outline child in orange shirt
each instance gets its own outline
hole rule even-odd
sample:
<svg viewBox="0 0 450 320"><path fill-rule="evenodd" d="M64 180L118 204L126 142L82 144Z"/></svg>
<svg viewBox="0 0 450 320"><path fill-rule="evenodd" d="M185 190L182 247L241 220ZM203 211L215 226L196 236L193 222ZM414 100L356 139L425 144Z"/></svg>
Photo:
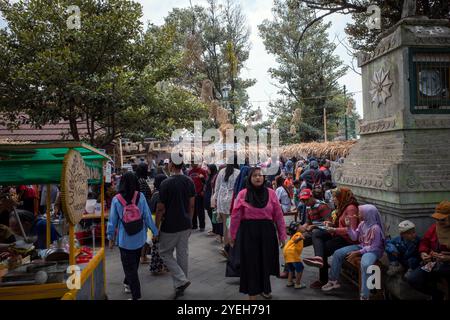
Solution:
<svg viewBox="0 0 450 320"><path fill-rule="evenodd" d="M304 238L302 234L299 230L302 225L298 222L292 222L289 227L288 233L291 237L289 241L284 245L283 252L284 256L286 265L288 270L288 280L287 287L292 287L293 285L295 289L301 289L305 288L305 285L301 283L302 274L303 272L304 266L301 260L301 256L303 248L303 242ZM295 285L293 279L295 273Z"/></svg>

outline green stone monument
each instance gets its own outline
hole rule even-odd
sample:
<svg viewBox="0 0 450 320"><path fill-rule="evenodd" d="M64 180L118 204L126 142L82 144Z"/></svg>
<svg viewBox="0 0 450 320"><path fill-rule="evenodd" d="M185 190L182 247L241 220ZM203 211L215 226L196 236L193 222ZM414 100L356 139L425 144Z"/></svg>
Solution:
<svg viewBox="0 0 450 320"><path fill-rule="evenodd" d="M360 139L342 165L335 170L335 178L338 185L351 188L361 203L372 203L378 207L392 235L397 234L397 226L400 221L408 219L416 223L419 234L423 233L432 222L430 217L437 203L445 199L450 199L450 26L448 20L435 20L424 17L411 16L411 12L403 13L404 18L387 31L374 52L369 55L359 55L358 64L362 68L363 88L363 120L359 123ZM408 10L415 10L413 5Z"/></svg>

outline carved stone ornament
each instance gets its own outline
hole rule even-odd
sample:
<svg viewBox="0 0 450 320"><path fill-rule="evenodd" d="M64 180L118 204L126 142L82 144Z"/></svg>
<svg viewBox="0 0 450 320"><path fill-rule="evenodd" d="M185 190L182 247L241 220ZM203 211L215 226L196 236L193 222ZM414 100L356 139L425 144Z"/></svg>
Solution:
<svg viewBox="0 0 450 320"><path fill-rule="evenodd" d="M390 71L385 72L383 68L375 72L371 81L371 90L369 91L372 97L372 101L378 108L380 104L385 105L387 98L392 97L391 89L393 82L389 77Z"/></svg>

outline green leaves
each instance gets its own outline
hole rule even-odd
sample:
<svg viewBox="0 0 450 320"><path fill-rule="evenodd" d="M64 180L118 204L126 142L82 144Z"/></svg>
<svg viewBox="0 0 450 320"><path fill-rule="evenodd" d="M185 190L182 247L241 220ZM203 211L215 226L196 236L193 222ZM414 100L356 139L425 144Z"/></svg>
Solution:
<svg viewBox="0 0 450 320"><path fill-rule="evenodd" d="M302 5L296 6L281 0L275 0L273 9L274 19L264 21L258 28L268 52L274 54L279 65L275 68L270 68L268 73L282 85L279 92L286 100L279 100L271 105L271 111L280 129L280 137L283 143L323 139L323 108L329 106L327 112L331 116L343 108L346 109L344 105L331 104L333 97L340 94L340 89L336 81L343 76L347 70L342 61L334 54L335 44L329 42L327 31L330 25L319 21L314 24L303 34L303 30L315 19L314 11ZM298 126L296 135L289 135L294 110L301 109L302 121ZM297 44L300 38L301 40L297 50Z"/></svg>
<svg viewBox="0 0 450 320"><path fill-rule="evenodd" d="M171 25L160 27L149 25L145 30L141 22L142 8L138 2L127 0L70 0L48 1L40 0L20 1L16 3L0 0L0 8L8 26L0 32L0 111L8 115L26 114L33 125L39 126L64 120L70 120L72 137L77 140L81 139L76 122L82 119L88 126L88 142L103 147L120 134L130 134L135 127L141 137L154 136L168 136L172 128L182 126L188 121L200 116L204 108L191 93L176 87L170 97L158 93L154 87L159 81L173 82L180 74L180 66L183 52L176 46L177 29ZM81 14L81 30L71 30L66 27L69 14L65 11L70 4L79 6ZM184 114L179 111L184 108L193 112ZM165 115L170 124L164 127ZM177 114L173 114L173 106L177 106ZM176 100L172 105L171 98Z"/></svg>

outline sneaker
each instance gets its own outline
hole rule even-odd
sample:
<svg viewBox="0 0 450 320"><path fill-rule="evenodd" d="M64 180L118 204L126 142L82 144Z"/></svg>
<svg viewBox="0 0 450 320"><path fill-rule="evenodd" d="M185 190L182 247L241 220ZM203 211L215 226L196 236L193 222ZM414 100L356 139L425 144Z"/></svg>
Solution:
<svg viewBox="0 0 450 320"><path fill-rule="evenodd" d="M323 291L329 291L340 288L340 283L339 285L338 281L330 281L332 280L328 281L329 282L320 289Z"/></svg>
<svg viewBox="0 0 450 320"><path fill-rule="evenodd" d="M295 284L294 288L297 289L302 289L306 288L306 285L304 284Z"/></svg>
<svg viewBox="0 0 450 320"><path fill-rule="evenodd" d="M294 286L294 282L290 281L288 281L286 285L288 287L293 287Z"/></svg>
<svg viewBox="0 0 450 320"><path fill-rule="evenodd" d="M360 296L360 300L368 300L366 301L370 300L368 297Z"/></svg>
<svg viewBox="0 0 450 320"><path fill-rule="evenodd" d="M131 293L131 289L130 289L129 285L124 284L124 292L128 294Z"/></svg>
<svg viewBox="0 0 450 320"><path fill-rule="evenodd" d="M186 289L186 288L190 286L191 282L189 281L188 281L183 285L181 286L176 288L177 291L182 291L183 293Z"/></svg>
<svg viewBox="0 0 450 320"><path fill-rule="evenodd" d="M175 290L175 294L174 299L175 300L184 295L184 290L185 292L186 288L192 283L189 281L187 282L183 285L179 287L178 286Z"/></svg>
<svg viewBox="0 0 450 320"><path fill-rule="evenodd" d="M220 251L221 255L228 259L228 254L224 248L220 249Z"/></svg>
<svg viewBox="0 0 450 320"><path fill-rule="evenodd" d="M314 282L310 285L311 290L312 289L320 289L327 283L322 282L318 280Z"/></svg>
<svg viewBox="0 0 450 320"><path fill-rule="evenodd" d="M272 299L272 297L271 293L267 293L266 295L266 293L262 293L261 296L266 299L268 300Z"/></svg>
<svg viewBox="0 0 450 320"><path fill-rule="evenodd" d="M323 266L323 259L321 257L315 256L317 257L307 258L303 259L303 261L306 265L314 267L322 268Z"/></svg>

